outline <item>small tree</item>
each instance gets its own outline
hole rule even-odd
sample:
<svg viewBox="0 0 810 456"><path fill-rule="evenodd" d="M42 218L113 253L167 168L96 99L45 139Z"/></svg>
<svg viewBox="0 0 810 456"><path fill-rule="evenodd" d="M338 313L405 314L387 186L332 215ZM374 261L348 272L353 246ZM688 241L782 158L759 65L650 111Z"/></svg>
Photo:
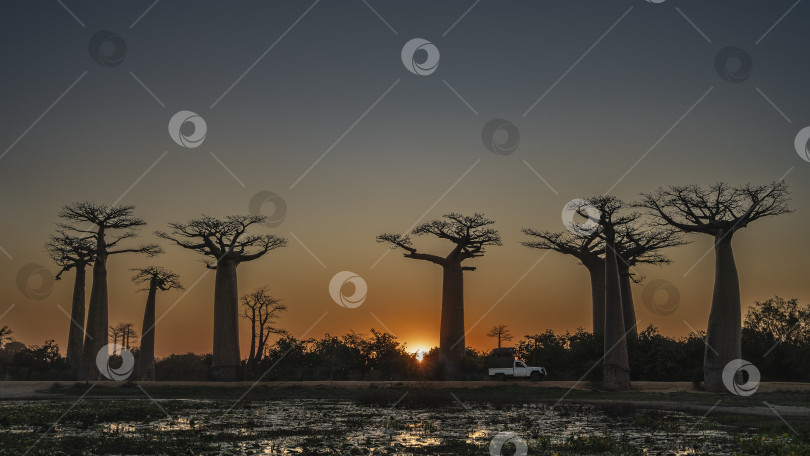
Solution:
<svg viewBox="0 0 810 456"><path fill-rule="evenodd" d="M126 323L122 322L115 325L110 325L109 330L109 334L113 339L114 344L118 344L118 340L120 337L120 343L119 345L128 350L131 348L131 344L138 340L132 323Z"/></svg>
<svg viewBox="0 0 810 456"><path fill-rule="evenodd" d="M183 289L178 275L162 267L151 266L146 268L132 269L135 273L131 279L136 283L146 285L140 291L148 291L144 314L141 337L141 343L137 369L137 375L140 380L155 380L155 360L154 355L156 315L156 299L157 291L166 291L174 289Z"/></svg>
<svg viewBox="0 0 810 456"><path fill-rule="evenodd" d="M109 338L110 336L113 340L113 344L118 344L118 338L123 335L122 334L122 330L121 323L120 323L116 325L109 325L108 330ZM122 339L122 345L123 343L123 337Z"/></svg>
<svg viewBox="0 0 810 456"><path fill-rule="evenodd" d="M247 365L248 371L252 373L255 368L263 359L266 351L268 338L272 334L281 334L285 331L274 326L281 313L287 310L287 306L280 303L280 299L270 296L268 287L265 286L254 290L242 297L243 317L249 320L251 324L251 342L249 356Z"/></svg>
<svg viewBox="0 0 810 456"><path fill-rule="evenodd" d="M251 226L266 221L266 216L228 216L224 219L217 219L207 216L184 223L170 223L171 233L157 232L157 236L171 241L182 247L196 252L212 259L205 263L207 268L216 270L214 299L213 372L216 379L222 381L237 381L241 359L238 334L239 304L237 281L237 268L240 264L258 259L270 251L286 245L286 239L272 235L256 235L247 233Z"/></svg>
<svg viewBox="0 0 810 456"><path fill-rule="evenodd" d="M147 223L134 215L134 206L112 206L91 202L80 202L64 206L59 213L59 217L67 222L58 226L67 233L73 233L84 238L90 238L94 243L93 280L87 318L86 331L79 377L91 380L100 379L100 374L95 362L98 352L108 343L107 335L109 308L107 282L107 261L109 256L127 253L145 254L151 256L161 253L160 247L152 243L131 248L119 247L122 242L137 236L137 230ZM84 225L90 225L91 229L85 228Z"/></svg>
<svg viewBox="0 0 810 456"><path fill-rule="evenodd" d="M446 256L442 256L418 252L413 246L409 236L390 233L383 234L377 237L377 241L391 244L392 248L402 248L405 252L403 257L427 261L443 267L443 285L439 356L446 378L458 377L465 351L464 307L463 292L463 271L475 271L474 267L461 266L463 261L483 256L488 245L502 245L499 233L490 227L495 222L477 213L472 216L466 216L455 213L444 214L444 220L436 220L422 224L414 229L411 234L418 236L428 234L450 241L455 246Z"/></svg>
<svg viewBox="0 0 810 456"><path fill-rule="evenodd" d="M0 327L0 348L1 348L7 343L5 342L9 342L12 340L11 335L14 332L7 325L6 326Z"/></svg>
<svg viewBox="0 0 810 456"><path fill-rule="evenodd" d="M506 325L501 324L492 327L486 335L489 337L497 338L498 348L501 348L503 342L512 341L513 337L512 333L508 329Z"/></svg>
<svg viewBox="0 0 810 456"><path fill-rule="evenodd" d="M696 185L660 188L654 193L644 194L639 206L646 208L662 222L686 233L699 233L714 237L715 263L715 283L707 331L706 349L704 355L704 386L710 392L720 392L725 390L721 373L730 361L741 358L741 309L739 279L732 249L732 238L737 231L762 218L790 213L787 185L784 181L778 181L767 185L732 187L724 183L719 183L707 188Z"/></svg>
<svg viewBox="0 0 810 456"><path fill-rule="evenodd" d="M71 310L71 319L69 327L66 357L70 364L76 367L80 365L82 357L85 321L85 293L86 267L92 264L94 258L95 244L92 239L71 235L63 229L59 229L56 234L51 236L46 245L46 251L52 260L61 268L54 279L60 280L62 274L74 268L75 274Z"/></svg>

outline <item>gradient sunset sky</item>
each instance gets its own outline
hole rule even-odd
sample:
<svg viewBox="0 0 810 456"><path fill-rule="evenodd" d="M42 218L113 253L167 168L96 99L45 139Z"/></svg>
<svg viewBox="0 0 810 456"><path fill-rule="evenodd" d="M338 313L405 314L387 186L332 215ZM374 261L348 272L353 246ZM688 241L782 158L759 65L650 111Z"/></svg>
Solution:
<svg viewBox="0 0 810 456"><path fill-rule="evenodd" d="M592 326L588 272L571 257L534 250L520 246L522 227L562 231L561 210L570 199L606 193L631 201L663 184L764 184L784 177L791 189L793 214L757 221L734 237L744 307L774 295L810 300L809 165L794 150L795 135L810 123L809 3L786 1L454 1L280 1L238 4L194 1L98 2L32 2L20 0L0 4L2 79L0 86L0 208L0 313L16 339L31 345L53 338L64 349L70 321L58 306L69 311L73 275L69 272L42 301L25 297L16 284L18 271L30 262L58 271L42 250L62 205L83 200L136 205L136 213L148 222L140 241L158 242L152 231L201 215L247 214L250 200L259 192L271 191L284 198L288 210L280 226L255 230L289 238L288 246L238 268L240 293L265 285L290 308L280 323L296 337L381 329L391 331L413 351L438 344L441 270L432 264L406 259L374 241L382 232L398 232L451 211L484 213L495 221L505 243L468 264L479 269L465 274L467 344L484 350L494 343L484 335L493 324L507 324L516 336ZM130 280L130 268L156 264L177 271L189 291L159 294L156 354L211 351L214 273L205 274L200 256L162 242L167 254L154 259L123 255L109 260L110 322L133 322L140 332L145 297ZM713 284L712 238L695 235L689 245L667 251L674 263L663 267L638 266L647 280L666 279L680 290L679 308L669 316L654 314L642 304L643 283L633 286L640 326L655 325L668 336L706 329ZM346 269L359 275L368 283L368 299L356 309L341 308L328 295L331 276ZM200 148L182 148L168 135L168 119L185 109L204 117L208 133ZM426 77L410 73L401 62L401 48L412 38L425 38L440 50L438 70ZM492 154L480 137L485 124L496 117L511 121L521 133L518 149L508 156ZM715 70L716 53L729 45L744 49L754 61L750 77L742 83L727 82ZM116 33L127 43L123 63L112 68L96 64L87 49L92 36L103 29ZM450 245L419 236L414 245L428 252L446 254ZM242 353L248 350L249 327L242 323Z"/></svg>

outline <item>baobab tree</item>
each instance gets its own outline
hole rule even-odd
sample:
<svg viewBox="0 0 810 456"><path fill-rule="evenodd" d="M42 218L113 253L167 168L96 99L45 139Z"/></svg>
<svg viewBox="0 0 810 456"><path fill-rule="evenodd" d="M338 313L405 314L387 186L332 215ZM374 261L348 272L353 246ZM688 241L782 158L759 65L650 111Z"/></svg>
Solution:
<svg viewBox="0 0 810 456"><path fill-rule="evenodd" d="M56 234L52 235L46 245L46 251L51 259L61 268L54 278L59 281L63 273L75 269L75 274L66 354L67 360L72 366L78 368L82 360L83 341L85 334L85 294L86 266L93 264L95 244L91 239L68 234L65 230L59 229Z"/></svg>
<svg viewBox="0 0 810 456"><path fill-rule="evenodd" d="M659 251L663 249L682 245L686 243L678 230L667 226L651 226L641 223L630 223L618 227L618 237L616 241L617 264L619 270L623 317L626 334L631 338L637 338L636 316L631 287L631 283L635 281L641 282L642 278L633 279L633 267L639 264L661 265L670 263L670 259Z"/></svg>
<svg viewBox="0 0 810 456"><path fill-rule="evenodd" d="M588 233L575 234L569 231L558 232L540 231L525 227L522 232L533 239L529 241L524 241L520 243L527 247L544 250L550 250L572 256L579 260L581 264L587 268L590 278L592 301L592 321L594 334L601 335L604 330L605 294L604 255L604 244L599 236L598 229Z"/></svg>
<svg viewBox="0 0 810 456"><path fill-rule="evenodd" d="M643 194L639 206L646 208L662 222L686 233L699 233L713 236L715 255L715 278L713 295L707 330L707 340L704 358L704 385L707 391L718 392L723 391L722 372L727 363L741 357L741 310L739 280L732 248L733 235L739 230L762 218L789 213L789 195L786 182L780 180L767 185L732 187L725 183L719 183L707 188L696 185L659 188L655 193Z"/></svg>
<svg viewBox="0 0 810 456"><path fill-rule="evenodd" d="M57 225L67 233L74 233L81 237L90 239L94 242L93 279L87 318L86 331L79 377L91 380L99 379L100 375L95 361L97 354L107 343L108 314L107 261L110 256L127 253L145 254L151 256L161 253L161 248L154 244L146 244L131 248L120 248L120 242L136 237L138 229L146 224L142 219L134 216L134 206L113 206L91 202L78 202L63 207L57 215L67 222Z"/></svg>
<svg viewBox="0 0 810 456"><path fill-rule="evenodd" d="M443 271L443 283L439 356L440 363L444 369L444 375L450 379L458 376L465 351L463 271L475 271L474 267L462 266L463 261L483 256L488 245L502 245L501 238L497 231L490 227L495 221L485 218L483 214L476 213L472 216L466 216L456 213L450 213L443 216L445 220L436 220L422 224L414 229L411 234L417 236L428 234L450 241L455 247L445 256L422 253L412 246L411 236L389 233L379 235L376 241L390 244L392 248L400 248L405 251L404 257L419 260L427 261L442 267Z"/></svg>
<svg viewBox="0 0 810 456"><path fill-rule="evenodd" d="M497 338L498 348L501 348L503 342L512 341L513 337L512 333L508 329L506 325L501 324L493 327L485 334L489 337Z"/></svg>
<svg viewBox="0 0 810 456"><path fill-rule="evenodd" d="M207 268L216 270L214 301L213 368L215 379L223 381L237 381L240 362L239 340L238 336L239 302L237 283L237 267L242 263L258 259L270 251L286 245L286 239L273 235L263 235L247 234L248 229L253 225L264 223L267 217L237 215L219 219L207 216L184 223L170 223L171 233L157 232L157 236L171 241L182 247L210 257L206 264Z"/></svg>
<svg viewBox="0 0 810 456"><path fill-rule="evenodd" d="M136 335L132 323L121 322L115 325L110 325L108 330L109 334L113 339L113 343L119 345L125 349L130 350L130 342L134 342L137 336ZM118 340L120 336L120 345Z"/></svg>
<svg viewBox="0 0 810 456"><path fill-rule="evenodd" d="M136 283L146 285L140 291L148 291L144 314L141 336L141 342L137 370L137 377L141 380L155 380L155 361L154 357L156 312L156 296L158 291L166 291L174 289L183 290L178 275L162 267L150 266L145 268L132 269L135 273L131 279Z"/></svg>
<svg viewBox="0 0 810 456"><path fill-rule="evenodd" d="M600 196L587 199L583 204L588 204L596 208L599 212L599 235L604 243L605 249L605 320L603 370L603 386L610 390L624 390L630 388L629 362L627 348L627 331L635 327L635 320L630 328L625 328L622 304L621 282L619 273L617 249L617 228L633 222L638 218L638 214L618 215L625 206L621 200L611 196Z"/></svg>
<svg viewBox="0 0 810 456"><path fill-rule="evenodd" d="M251 322L251 342L247 366L248 372L252 373L254 369L263 359L267 346L267 342L271 334L284 334L285 331L274 326L282 312L287 310L287 306L280 303L280 299L272 297L269 293L268 287L260 287L242 296L243 316Z"/></svg>

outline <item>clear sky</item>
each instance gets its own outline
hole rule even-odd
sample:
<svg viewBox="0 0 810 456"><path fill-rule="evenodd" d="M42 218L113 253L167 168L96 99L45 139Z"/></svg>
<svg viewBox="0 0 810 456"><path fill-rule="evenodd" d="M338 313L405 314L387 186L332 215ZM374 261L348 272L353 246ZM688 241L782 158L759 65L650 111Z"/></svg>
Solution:
<svg viewBox="0 0 810 456"><path fill-rule="evenodd" d="M592 327L588 273L575 259L552 253L536 264L543 252L522 247L521 227L563 230L560 213L567 200L607 192L629 201L664 184L765 183L784 177L792 192L794 214L758 221L734 237L744 307L774 294L810 300L807 224L810 166L793 149L796 133L810 124L809 4L789 0L769 1L442 1L286 1L239 4L191 1L135 2L31 2L19 0L0 3L0 155L0 248L0 322L27 344L53 338L64 348L70 322L59 306L69 311L73 274L58 282L45 300L27 299L15 284L18 271L31 262L57 271L42 250L61 206L78 200L133 204L148 223L141 240L158 241L152 232L205 213L214 216L247 213L251 197L266 190L280 195L288 208L281 225L256 230L288 237L290 245L239 267L240 293L265 284L290 307L280 324L296 336L388 329L414 349L437 344L442 272L434 265L401 257L375 242L377 233L398 232L451 211L482 212L495 220L505 243L470 263L479 269L465 274L467 344L488 349L487 328L504 323L517 335ZM200 256L163 243L168 253L156 259L117 256L109 262L110 322L128 321L140 328L145 297L129 279L131 268L156 263L178 272L189 291L159 295L156 354L211 351L214 274L205 275ZM706 326L714 278L710 237L694 236L692 244L665 252L674 260L668 267L638 267L648 280L663 278L678 287L682 301L669 317L651 313L641 302L642 285L633 285L640 325L656 324L665 335L678 336ZM330 277L344 269L356 273L368 283L368 299L356 309L340 308L328 295ZM168 135L169 118L183 109L205 119L208 134L198 148L182 148ZM414 37L430 41L440 52L438 68L430 75L412 74L402 63L401 48ZM482 143L482 128L495 117L509 120L521 134L515 153L493 155ZM719 50L737 45L752 58L750 76L740 84L724 80L714 67ZM92 36L110 30L127 45L120 65L104 66L91 59ZM444 254L449 245L417 237L417 247ZM248 327L242 324L242 351L248 348ZM100 53L108 56L115 44L107 42ZM272 216L272 203L261 208Z"/></svg>

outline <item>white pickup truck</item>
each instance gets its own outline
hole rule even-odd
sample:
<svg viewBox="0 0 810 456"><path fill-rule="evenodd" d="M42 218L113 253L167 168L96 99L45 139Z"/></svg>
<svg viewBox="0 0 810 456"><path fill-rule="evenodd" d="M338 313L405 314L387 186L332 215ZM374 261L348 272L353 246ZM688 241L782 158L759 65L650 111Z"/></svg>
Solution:
<svg viewBox="0 0 810 456"><path fill-rule="evenodd" d="M545 367L529 367L522 361L517 359L513 359L511 367L489 367L489 376L501 381L506 380L507 377L522 378L528 378L534 381L540 381L547 373Z"/></svg>

